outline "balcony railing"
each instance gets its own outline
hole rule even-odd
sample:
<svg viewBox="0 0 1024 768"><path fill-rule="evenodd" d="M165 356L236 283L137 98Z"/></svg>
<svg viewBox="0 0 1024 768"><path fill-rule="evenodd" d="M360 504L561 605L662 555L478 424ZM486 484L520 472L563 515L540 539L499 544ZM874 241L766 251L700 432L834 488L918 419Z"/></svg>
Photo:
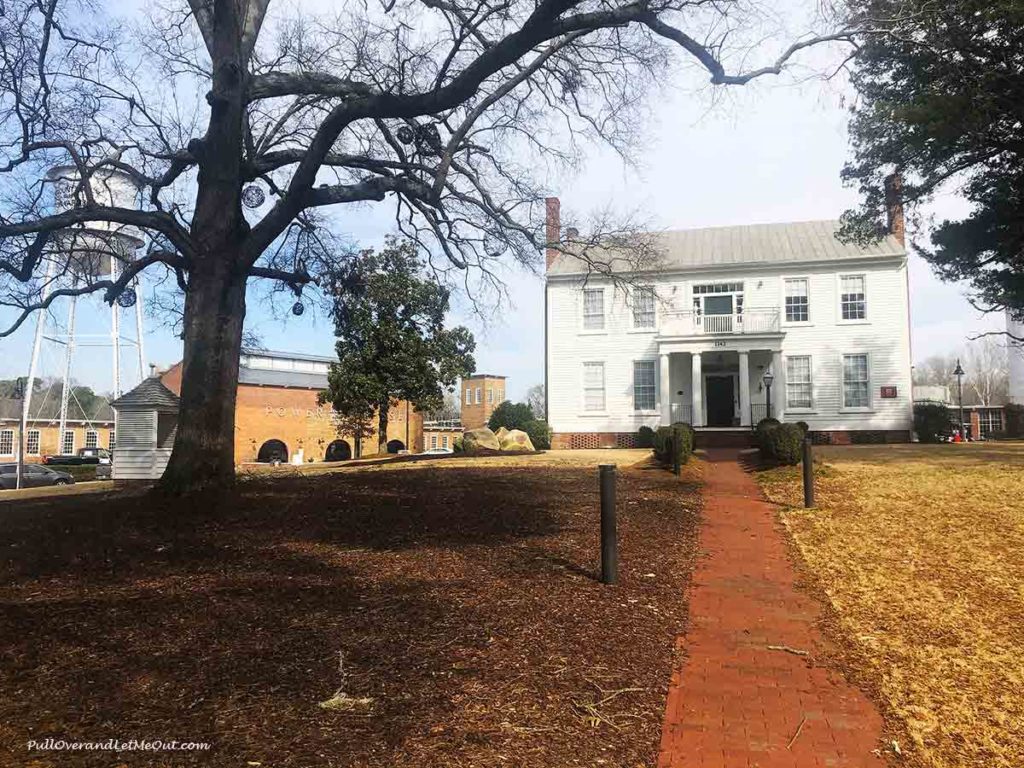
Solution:
<svg viewBox="0 0 1024 768"><path fill-rule="evenodd" d="M667 336L720 335L775 333L780 332L780 314L778 308L747 308L742 313L724 314L709 314L690 311L668 313L662 324L661 334Z"/></svg>
<svg viewBox="0 0 1024 768"><path fill-rule="evenodd" d="M671 406L671 419L672 423L683 422L692 424L692 406L689 404L673 403Z"/></svg>

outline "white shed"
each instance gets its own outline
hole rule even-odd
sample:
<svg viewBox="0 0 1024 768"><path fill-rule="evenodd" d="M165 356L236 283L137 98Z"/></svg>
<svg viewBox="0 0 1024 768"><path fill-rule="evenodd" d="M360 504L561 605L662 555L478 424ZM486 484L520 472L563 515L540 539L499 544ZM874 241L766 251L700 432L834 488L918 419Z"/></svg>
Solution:
<svg viewBox="0 0 1024 768"><path fill-rule="evenodd" d="M115 444L113 455L112 478L116 480L158 480L166 468L173 446L176 430L180 399L155 376L146 379L138 386L111 403L116 415Z"/></svg>

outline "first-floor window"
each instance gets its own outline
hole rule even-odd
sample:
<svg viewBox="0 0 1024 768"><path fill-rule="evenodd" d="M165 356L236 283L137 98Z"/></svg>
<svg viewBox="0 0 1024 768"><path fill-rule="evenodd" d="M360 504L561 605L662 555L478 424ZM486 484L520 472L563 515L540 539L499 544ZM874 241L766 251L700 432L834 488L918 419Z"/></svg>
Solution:
<svg viewBox="0 0 1024 768"><path fill-rule="evenodd" d="M85 448L98 448L98 433L94 430L86 430L86 437Z"/></svg>
<svg viewBox="0 0 1024 768"><path fill-rule="evenodd" d="M639 411L646 410L655 410L656 404L655 361L634 361L633 369L634 408Z"/></svg>
<svg viewBox="0 0 1024 768"><path fill-rule="evenodd" d="M431 448L437 448L437 435L435 434L431 436Z"/></svg>
<svg viewBox="0 0 1024 768"><path fill-rule="evenodd" d="M61 453L64 455L68 455L74 453L75 439L75 435L73 430L65 430L63 434L61 446Z"/></svg>
<svg viewBox="0 0 1024 768"><path fill-rule="evenodd" d="M26 436L26 455L38 456L40 453L40 430L28 430Z"/></svg>
<svg viewBox="0 0 1024 768"><path fill-rule="evenodd" d="M115 430L112 426L109 431L108 436L108 448L111 452L115 449L116 443Z"/></svg>
<svg viewBox="0 0 1024 768"><path fill-rule="evenodd" d="M870 399L868 365L868 356L864 354L850 354L843 356L843 405L847 408L864 408L870 406Z"/></svg>
<svg viewBox="0 0 1024 768"><path fill-rule="evenodd" d="M442 447L446 449L449 447L449 437L448 435L444 435L443 437L442 435Z"/></svg>
<svg viewBox="0 0 1024 768"><path fill-rule="evenodd" d="M10 429L0 430L0 455L14 455L14 430Z"/></svg>
<svg viewBox="0 0 1024 768"><path fill-rule="evenodd" d="M786 382L787 408L812 408L812 386L811 359L808 355L787 357L786 368Z"/></svg>
<svg viewBox="0 0 1024 768"><path fill-rule="evenodd" d="M589 362L584 364L584 411L603 411L605 407L605 395L604 362Z"/></svg>

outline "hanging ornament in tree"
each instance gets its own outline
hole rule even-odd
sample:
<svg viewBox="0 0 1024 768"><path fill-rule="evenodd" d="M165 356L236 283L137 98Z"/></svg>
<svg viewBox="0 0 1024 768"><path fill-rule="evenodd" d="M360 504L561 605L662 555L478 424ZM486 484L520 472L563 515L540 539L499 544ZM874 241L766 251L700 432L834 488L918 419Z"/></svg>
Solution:
<svg viewBox="0 0 1024 768"><path fill-rule="evenodd" d="M396 135L399 141L403 144L407 145L412 143L415 139L415 134L412 128L407 125L403 125L397 129Z"/></svg>
<svg viewBox="0 0 1024 768"><path fill-rule="evenodd" d="M137 295L135 290L129 287L120 293L116 299L117 304L122 308L129 308L133 306L137 303Z"/></svg>
<svg viewBox="0 0 1024 768"><path fill-rule="evenodd" d="M305 310L304 305L301 301L296 301L293 305L291 309L293 315L298 316L302 316Z"/></svg>
<svg viewBox="0 0 1024 768"><path fill-rule="evenodd" d="M423 125L418 127L415 138L415 145L418 152L424 155L440 155L443 147L437 126L431 123Z"/></svg>
<svg viewBox="0 0 1024 768"><path fill-rule="evenodd" d="M263 205L266 199L266 195L260 186L254 184L250 184L245 187L242 192L242 202L247 208L254 209Z"/></svg>
<svg viewBox="0 0 1024 768"><path fill-rule="evenodd" d="M494 258L500 256L505 250L505 243L498 237L490 233L485 235L483 243L484 249L488 256Z"/></svg>

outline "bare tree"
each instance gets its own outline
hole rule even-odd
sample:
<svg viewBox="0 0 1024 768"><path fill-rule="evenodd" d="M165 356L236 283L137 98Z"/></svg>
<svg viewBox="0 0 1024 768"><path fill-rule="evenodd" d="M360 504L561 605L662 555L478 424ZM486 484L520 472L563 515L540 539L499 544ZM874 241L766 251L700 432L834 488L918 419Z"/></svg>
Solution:
<svg viewBox="0 0 1024 768"><path fill-rule="evenodd" d="M533 411L537 418L546 418L546 397L544 384L537 384L530 387L526 395L526 401Z"/></svg>
<svg viewBox="0 0 1024 768"><path fill-rule="evenodd" d="M336 4L334 15L315 17L262 0L163 0L147 25L117 25L88 0L5 0L0 25L0 299L17 314L6 334L62 296L99 292L112 303L147 269L165 270L183 294L183 378L177 439L163 482L167 489L182 490L232 482L235 397L248 282L252 277L273 280L298 294L317 277L321 265L351 256L331 227L330 207L393 200L397 228L432 253L434 269L494 281L491 266L501 259L532 265L543 242L543 180L554 168L579 162L584 141L601 140L628 156L638 129L644 94L680 57L702 69L714 84L738 85L781 70L798 52L816 43L851 39L848 28L805 37L771 57L771 64L730 73L727 64L747 61L761 43L759 5L698 0L354 0ZM72 191L55 208L45 175L61 166ZM127 182L140 193L127 201L107 187ZM608 242L601 234L582 233L581 241ZM108 258L111 270L82 268ZM125 251L124 242L141 243L139 250Z"/></svg>
<svg viewBox="0 0 1024 768"><path fill-rule="evenodd" d="M1009 382L1007 346L991 337L987 337L972 342L968 348L965 363L966 383L978 404L985 406L1003 404L1007 401Z"/></svg>

